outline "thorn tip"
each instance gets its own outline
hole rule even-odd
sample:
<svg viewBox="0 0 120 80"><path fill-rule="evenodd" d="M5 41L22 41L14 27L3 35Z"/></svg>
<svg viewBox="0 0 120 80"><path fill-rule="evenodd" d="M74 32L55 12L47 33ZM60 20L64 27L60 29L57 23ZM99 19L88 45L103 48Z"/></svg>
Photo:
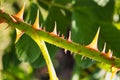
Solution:
<svg viewBox="0 0 120 80"><path fill-rule="evenodd" d="M23 17L25 6L25 2L23 6L21 9L18 13L13 16L17 18L18 18L18 19L23 21Z"/></svg>
<svg viewBox="0 0 120 80"><path fill-rule="evenodd" d="M102 52L103 53L105 53L106 47L106 43L105 41L104 46Z"/></svg>
<svg viewBox="0 0 120 80"><path fill-rule="evenodd" d="M107 54L107 57L112 58L113 51L112 53L111 49L110 48Z"/></svg>
<svg viewBox="0 0 120 80"><path fill-rule="evenodd" d="M64 48L64 53L67 54L67 50L65 49Z"/></svg>

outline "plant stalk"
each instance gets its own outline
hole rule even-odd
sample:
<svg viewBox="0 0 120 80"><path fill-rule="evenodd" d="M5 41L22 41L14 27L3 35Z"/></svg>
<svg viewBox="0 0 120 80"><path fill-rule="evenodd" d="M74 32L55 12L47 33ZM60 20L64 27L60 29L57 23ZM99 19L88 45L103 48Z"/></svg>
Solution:
<svg viewBox="0 0 120 80"><path fill-rule="evenodd" d="M70 42L58 36L53 35L48 32L47 32L43 30L36 30L32 28L32 25L30 25L22 21L20 21L16 19L17 21L18 22L14 22L14 21L10 16L9 14L5 13L4 13L0 11L0 20L2 20L7 23L12 27L18 28L19 30L24 31L27 35L31 37L33 36L37 36L39 39L40 40L47 42L54 45L68 50L74 53L74 54L78 54L89 58L95 60L106 64L111 65L112 68L113 66L117 68L120 68L120 58L117 58L113 56L112 58L108 58L104 52L104 54L99 51L97 51L93 49L88 48L79 44L74 42Z"/></svg>
<svg viewBox="0 0 120 80"><path fill-rule="evenodd" d="M44 41L43 41L38 38L36 37L38 36L34 36L32 37L33 39L38 45L41 50L42 53L47 65L48 71L50 78L50 80L58 80L55 70L53 65L48 51Z"/></svg>

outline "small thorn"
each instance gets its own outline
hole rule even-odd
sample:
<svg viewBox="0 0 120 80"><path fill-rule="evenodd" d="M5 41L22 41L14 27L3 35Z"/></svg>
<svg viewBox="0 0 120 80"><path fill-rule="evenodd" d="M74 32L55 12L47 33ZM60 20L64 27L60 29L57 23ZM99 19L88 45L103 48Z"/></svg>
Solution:
<svg viewBox="0 0 120 80"><path fill-rule="evenodd" d="M110 48L107 54L107 57L112 58L113 51L112 53L111 49Z"/></svg>
<svg viewBox="0 0 120 80"><path fill-rule="evenodd" d="M16 30L17 35L16 33L16 39L15 44L19 39L19 38L25 33L17 29Z"/></svg>
<svg viewBox="0 0 120 80"><path fill-rule="evenodd" d="M97 46L99 34L100 31L100 27L99 27L97 32L92 42L88 45L85 47L92 48L93 49L98 50Z"/></svg>
<svg viewBox="0 0 120 80"><path fill-rule="evenodd" d="M9 15L13 22L17 22L15 18L13 16Z"/></svg>
<svg viewBox="0 0 120 80"><path fill-rule="evenodd" d="M61 37L63 40L65 36L64 35L63 33Z"/></svg>
<svg viewBox="0 0 120 80"><path fill-rule="evenodd" d="M93 58L92 60L91 58L92 62L94 62Z"/></svg>
<svg viewBox="0 0 120 80"><path fill-rule="evenodd" d="M64 53L67 54L67 50L65 49L64 48Z"/></svg>
<svg viewBox="0 0 120 80"><path fill-rule="evenodd" d="M71 37L71 31L69 31L68 42L72 42Z"/></svg>
<svg viewBox="0 0 120 80"><path fill-rule="evenodd" d="M42 23L39 28L40 28L41 31L42 29Z"/></svg>
<svg viewBox="0 0 120 80"><path fill-rule="evenodd" d="M59 31L58 36L60 36L60 32Z"/></svg>
<svg viewBox="0 0 120 80"><path fill-rule="evenodd" d="M82 61L84 58L84 56L82 56L81 59Z"/></svg>
<svg viewBox="0 0 120 80"><path fill-rule="evenodd" d="M23 21L23 17L25 6L25 2L24 4L20 11L16 14L13 16L15 17L22 21Z"/></svg>
<svg viewBox="0 0 120 80"><path fill-rule="evenodd" d="M46 28L44 27L41 29L44 31L46 31Z"/></svg>
<svg viewBox="0 0 120 80"><path fill-rule="evenodd" d="M55 23L54 29L51 33L51 34L56 35L57 35L57 25L55 21Z"/></svg>
<svg viewBox="0 0 120 80"><path fill-rule="evenodd" d="M106 47L106 43L105 41L104 46L102 52L103 53L105 53Z"/></svg>
<svg viewBox="0 0 120 80"><path fill-rule="evenodd" d="M39 11L38 9L36 19L33 25L33 28L36 29L40 29L39 26Z"/></svg>

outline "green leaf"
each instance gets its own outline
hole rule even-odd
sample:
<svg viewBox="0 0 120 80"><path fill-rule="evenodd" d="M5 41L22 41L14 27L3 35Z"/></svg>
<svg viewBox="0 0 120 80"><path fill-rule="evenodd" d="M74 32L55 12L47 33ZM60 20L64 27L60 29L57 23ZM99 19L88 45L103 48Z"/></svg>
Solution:
<svg viewBox="0 0 120 80"><path fill-rule="evenodd" d="M28 62L33 63L40 55L41 57L41 54L40 50L38 46L30 37L25 34L18 40L18 41L15 46L16 47L16 51L18 58L22 61L30 61ZM42 61L43 60L39 61L42 62Z"/></svg>
<svg viewBox="0 0 120 80"><path fill-rule="evenodd" d="M45 23L46 31L51 32L53 31L55 25L55 21L57 25L57 33L61 32L59 33L62 34L66 35L66 33L68 26L70 23L70 18L69 20L70 17L67 18L62 12L59 8L53 7L52 6L49 10L49 13L46 19ZM49 52L52 58L53 56L54 58L55 52L59 49L57 47L49 44L47 44L47 47ZM67 13L66 11L65 14Z"/></svg>
<svg viewBox="0 0 120 80"><path fill-rule="evenodd" d="M35 20L37 15L37 11L39 10L39 19L40 23L39 21L40 25L43 21L43 18L41 13L39 9L39 6L35 3L31 2L29 7L28 10L27 14L26 21L32 24L33 24Z"/></svg>
<svg viewBox="0 0 120 80"><path fill-rule="evenodd" d="M83 69L88 68L94 64L96 62L94 62L88 58L83 57L83 60L81 55L77 55L73 58L75 58L77 65Z"/></svg>
<svg viewBox="0 0 120 80"><path fill-rule="evenodd" d="M59 4L66 5L72 2L72 0L55 0L55 3Z"/></svg>
<svg viewBox="0 0 120 80"><path fill-rule="evenodd" d="M47 31L53 31L55 23L56 21L58 34L59 32L65 34L68 26L70 23L70 18L72 17L68 17L64 16L67 15L65 11L64 10L60 10L60 9L56 7L52 7L49 9L49 13L45 22L45 26Z"/></svg>
<svg viewBox="0 0 120 80"><path fill-rule="evenodd" d="M43 55L41 55L33 62L29 64L31 64L33 68L39 68L44 66L45 65L45 61L43 57Z"/></svg>

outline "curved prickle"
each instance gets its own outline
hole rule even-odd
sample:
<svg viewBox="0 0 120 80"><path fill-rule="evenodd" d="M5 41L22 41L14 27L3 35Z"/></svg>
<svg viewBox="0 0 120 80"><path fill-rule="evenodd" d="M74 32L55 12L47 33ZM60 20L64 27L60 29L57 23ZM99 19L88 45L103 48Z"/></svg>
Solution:
<svg viewBox="0 0 120 80"><path fill-rule="evenodd" d="M23 21L23 17L25 6L25 2L23 6L21 9L17 14L13 15L14 17L21 21Z"/></svg>
<svg viewBox="0 0 120 80"><path fill-rule="evenodd" d="M88 45L86 47L93 49L98 51L97 44L98 44L98 40L100 29L100 27L99 27L97 32L92 42Z"/></svg>

